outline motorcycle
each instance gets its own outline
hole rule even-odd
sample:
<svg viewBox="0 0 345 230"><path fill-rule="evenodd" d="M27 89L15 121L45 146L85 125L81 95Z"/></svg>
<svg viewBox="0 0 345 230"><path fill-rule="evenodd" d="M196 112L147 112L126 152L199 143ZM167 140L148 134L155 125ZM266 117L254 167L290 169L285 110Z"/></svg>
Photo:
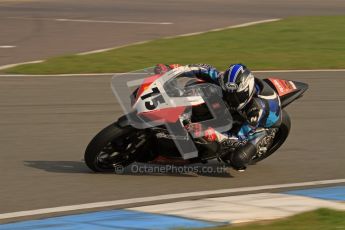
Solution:
<svg viewBox="0 0 345 230"><path fill-rule="evenodd" d="M185 76L187 66L181 66L162 72L158 72L152 67L137 71L113 76L111 85L113 92L125 112L124 116L120 117L117 121L101 130L91 141L87 146L84 157L86 165L95 172L114 172L117 166L125 167L134 162L183 165L188 165L198 163L205 163L214 159L231 166L230 157L239 145L244 144L246 140L235 143L227 149L222 148L216 140L219 133L235 129L241 125L241 119L231 113L227 105L222 99L222 92L219 86L202 81L194 76ZM269 134L258 146L257 153L251 161L252 165L266 158L279 149L288 137L291 125L290 117L284 108L297 99L301 97L308 87L305 83L274 78L266 79L256 79L257 83L267 85L276 91L280 98L282 110L282 120L279 128L267 130Z"/></svg>

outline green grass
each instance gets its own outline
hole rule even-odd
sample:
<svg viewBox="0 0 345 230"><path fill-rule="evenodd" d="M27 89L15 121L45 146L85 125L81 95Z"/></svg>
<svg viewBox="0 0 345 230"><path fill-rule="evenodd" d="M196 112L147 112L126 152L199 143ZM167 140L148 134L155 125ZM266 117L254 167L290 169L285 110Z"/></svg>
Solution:
<svg viewBox="0 0 345 230"><path fill-rule="evenodd" d="M82 73L123 72L151 66L157 63L179 63L183 64L194 63L209 63L223 70L230 63L244 63L252 69L298 69L345 68L345 16L323 16L321 17L292 17L280 21L239 28L207 33L194 36L155 40L144 44L130 46L100 53L81 56L71 55L52 58L42 63L36 64L27 64L5 70L6 73L47 74L64 73Z"/></svg>
<svg viewBox="0 0 345 230"><path fill-rule="evenodd" d="M318 210L301 214L282 220L276 221L269 223L262 223L252 224L234 227L229 227L209 228L206 230L345 230L345 212L326 209L320 209Z"/></svg>

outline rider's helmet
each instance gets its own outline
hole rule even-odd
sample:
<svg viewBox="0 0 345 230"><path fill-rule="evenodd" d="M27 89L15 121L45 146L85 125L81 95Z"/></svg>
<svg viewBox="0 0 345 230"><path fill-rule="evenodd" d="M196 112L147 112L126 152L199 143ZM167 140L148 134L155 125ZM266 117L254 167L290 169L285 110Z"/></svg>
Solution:
<svg viewBox="0 0 345 230"><path fill-rule="evenodd" d="M242 109L251 99L255 92L255 82L254 77L250 70L245 66L241 64L233 64L222 74L220 75L219 80L220 85L222 88L224 93L223 97L230 107L238 110Z"/></svg>

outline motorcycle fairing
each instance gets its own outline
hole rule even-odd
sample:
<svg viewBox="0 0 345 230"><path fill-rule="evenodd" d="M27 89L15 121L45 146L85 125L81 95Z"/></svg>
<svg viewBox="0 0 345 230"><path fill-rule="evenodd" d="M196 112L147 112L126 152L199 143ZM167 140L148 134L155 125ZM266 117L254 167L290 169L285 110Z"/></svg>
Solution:
<svg viewBox="0 0 345 230"><path fill-rule="evenodd" d="M301 97L302 97L303 93L308 89L308 85L305 83L295 81L279 79L275 78L269 78L263 80L270 85L279 94L282 108L284 108L292 102L297 99Z"/></svg>

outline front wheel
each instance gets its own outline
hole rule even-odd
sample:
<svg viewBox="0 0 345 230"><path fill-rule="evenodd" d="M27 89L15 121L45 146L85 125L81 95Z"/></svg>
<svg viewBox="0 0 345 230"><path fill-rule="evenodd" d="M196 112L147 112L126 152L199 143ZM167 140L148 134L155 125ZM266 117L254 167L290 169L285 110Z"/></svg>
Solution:
<svg viewBox="0 0 345 230"><path fill-rule="evenodd" d="M85 153L84 157L86 165L92 170L96 172L114 172L116 166L125 167L130 164L134 162L136 158L137 150L143 145L145 141L143 132L139 132L131 126L121 127L115 122L102 130L94 137L87 147Z"/></svg>

